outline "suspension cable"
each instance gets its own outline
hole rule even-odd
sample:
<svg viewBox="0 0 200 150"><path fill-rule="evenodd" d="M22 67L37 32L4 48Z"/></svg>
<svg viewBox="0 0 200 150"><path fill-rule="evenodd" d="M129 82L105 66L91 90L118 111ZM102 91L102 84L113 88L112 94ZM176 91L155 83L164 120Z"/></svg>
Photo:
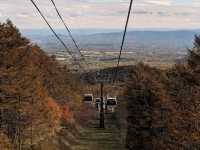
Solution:
<svg viewBox="0 0 200 150"><path fill-rule="evenodd" d="M77 61L76 56L75 58L72 52L71 52L67 46L63 41L58 35L50 24L45 17L37 5L34 1L35 0L30 0L37 10L41 16L48 26L54 35L58 40L59 42L60 40L60 42L64 47L65 49L73 59L76 63ZM79 64L78 64L81 69L83 67Z"/></svg>
<svg viewBox="0 0 200 150"><path fill-rule="evenodd" d="M120 62L123 49L124 45L125 37L126 37L127 29L129 21L130 15L132 8L133 0L130 0L129 8L127 17L125 26L123 34L123 36L120 48L120 52L118 58L117 65L115 73L114 80L115 82L115 78L116 79L118 75L118 71Z"/></svg>
<svg viewBox="0 0 200 150"><path fill-rule="evenodd" d="M82 55L81 50L78 45L70 30L66 23L65 22L63 18L56 5L54 0L50 0L52 3L57 13L57 14L61 20L67 31L74 44L78 51L81 57L84 58L83 53Z"/></svg>

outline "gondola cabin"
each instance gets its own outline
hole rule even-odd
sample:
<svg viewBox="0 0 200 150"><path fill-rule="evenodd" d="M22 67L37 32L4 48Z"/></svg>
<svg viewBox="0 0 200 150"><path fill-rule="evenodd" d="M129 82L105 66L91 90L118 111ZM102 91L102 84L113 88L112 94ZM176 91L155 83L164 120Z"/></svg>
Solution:
<svg viewBox="0 0 200 150"><path fill-rule="evenodd" d="M95 106L98 111L100 111L101 107L101 98L96 98L95 101ZM106 108L106 103L104 98L103 103L103 110L107 109Z"/></svg>
<svg viewBox="0 0 200 150"><path fill-rule="evenodd" d="M109 111L114 112L117 105L117 98L107 98L106 103L106 110Z"/></svg>
<svg viewBox="0 0 200 150"><path fill-rule="evenodd" d="M85 94L83 100L84 103L88 104L92 104L93 102L93 94Z"/></svg>

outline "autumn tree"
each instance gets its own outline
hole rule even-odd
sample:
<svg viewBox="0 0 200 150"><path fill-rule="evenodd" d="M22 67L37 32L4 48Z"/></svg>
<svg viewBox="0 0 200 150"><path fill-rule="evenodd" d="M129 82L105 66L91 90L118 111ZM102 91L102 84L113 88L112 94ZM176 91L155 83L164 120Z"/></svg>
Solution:
<svg viewBox="0 0 200 150"><path fill-rule="evenodd" d="M59 128L63 112L61 105L67 103L70 108L76 105L72 102L75 102L78 96L78 92L76 92L77 86L74 77L68 72L67 68L58 63L54 58L50 57L37 46L32 45L26 38L22 37L18 29L9 20L5 23L1 23L0 27L0 100L1 120L0 127L3 131L2 138L7 137L13 149L26 149L37 146L40 141L54 136Z"/></svg>

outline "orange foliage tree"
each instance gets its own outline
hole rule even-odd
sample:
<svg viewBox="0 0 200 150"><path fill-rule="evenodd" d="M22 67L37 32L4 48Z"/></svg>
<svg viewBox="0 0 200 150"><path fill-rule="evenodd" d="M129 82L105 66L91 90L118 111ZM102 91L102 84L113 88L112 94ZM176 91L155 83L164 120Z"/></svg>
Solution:
<svg viewBox="0 0 200 150"><path fill-rule="evenodd" d="M55 101L55 100L52 99L54 98L48 97L47 100L47 105L50 110L52 121L58 123L59 122L61 118L62 112L59 106Z"/></svg>

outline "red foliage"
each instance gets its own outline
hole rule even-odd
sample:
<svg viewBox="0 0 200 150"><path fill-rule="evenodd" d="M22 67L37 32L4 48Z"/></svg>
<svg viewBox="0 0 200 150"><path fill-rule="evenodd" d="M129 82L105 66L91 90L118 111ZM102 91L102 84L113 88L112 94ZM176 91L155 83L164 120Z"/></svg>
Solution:
<svg viewBox="0 0 200 150"><path fill-rule="evenodd" d="M63 106L63 114L62 118L66 121L68 121L72 119L73 118L73 114L70 110L69 106L66 104Z"/></svg>

